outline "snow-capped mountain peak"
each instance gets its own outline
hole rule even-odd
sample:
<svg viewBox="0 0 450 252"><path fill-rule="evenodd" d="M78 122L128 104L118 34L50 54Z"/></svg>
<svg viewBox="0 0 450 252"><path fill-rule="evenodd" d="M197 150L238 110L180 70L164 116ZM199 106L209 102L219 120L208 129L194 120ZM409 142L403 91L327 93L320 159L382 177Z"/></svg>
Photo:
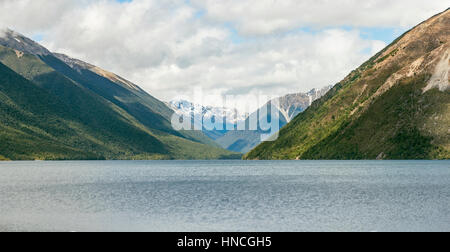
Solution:
<svg viewBox="0 0 450 252"><path fill-rule="evenodd" d="M245 121L246 115L241 113L236 109L228 108L224 108L209 106L204 106L197 104L184 100L174 100L169 103L170 107L178 114L182 115L191 116L197 116L201 115L204 119L219 118L223 118L226 124L235 124L240 121Z"/></svg>

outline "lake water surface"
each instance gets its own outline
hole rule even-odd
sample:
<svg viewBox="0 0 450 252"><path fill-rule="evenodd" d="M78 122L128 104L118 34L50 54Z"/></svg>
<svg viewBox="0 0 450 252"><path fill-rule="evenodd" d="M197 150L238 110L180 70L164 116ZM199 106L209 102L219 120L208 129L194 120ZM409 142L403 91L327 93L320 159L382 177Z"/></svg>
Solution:
<svg viewBox="0 0 450 252"><path fill-rule="evenodd" d="M247 231L450 231L450 161L92 161L70 162L0 162L0 231Z"/></svg>

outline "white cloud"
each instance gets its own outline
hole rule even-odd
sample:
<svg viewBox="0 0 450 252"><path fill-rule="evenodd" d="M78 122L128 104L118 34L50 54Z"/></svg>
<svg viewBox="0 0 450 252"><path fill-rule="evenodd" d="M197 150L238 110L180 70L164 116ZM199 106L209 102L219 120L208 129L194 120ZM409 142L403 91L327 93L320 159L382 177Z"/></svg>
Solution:
<svg viewBox="0 0 450 252"><path fill-rule="evenodd" d="M155 83L163 93L175 95L181 90L186 93L193 86L200 86L209 91L214 90L229 94L257 93L261 91L267 94L283 94L302 91L335 83L346 75L356 66L369 57L371 52L378 51L385 46L385 42L362 40L358 31L326 30L317 34L299 33L240 44L233 44L220 48L217 54L201 58L188 67L184 67L176 58L168 59L168 63L152 68L148 68L135 72L135 78L141 83ZM190 54L185 54L184 57L191 58ZM210 49L206 45L204 50Z"/></svg>
<svg viewBox="0 0 450 252"><path fill-rule="evenodd" d="M282 94L303 91L336 83L370 56L385 46L384 42L365 39L357 29L339 29L339 25L387 26L400 27L414 22L442 5L443 0L425 4L420 1L408 1L398 0L392 3L382 0L355 1L351 0L339 1L313 1L263 0L253 1L241 0L237 1L225 0L218 1L192 0L190 4L180 0L135 0L130 3L119 3L113 0L63 0L55 1L33 0L0 0L0 23L27 35L44 34L42 43L51 50L65 53L97 65L129 79L160 99L169 100L181 93L188 94L194 86L200 86L207 92L219 92L225 94L246 94L251 93ZM309 25L325 27L312 31L279 32ZM229 26L236 27L243 37L243 43L235 43L233 31ZM397 2L408 3L399 14L393 12L399 8ZM394 11L386 11L391 6ZM324 3L330 5L324 9ZM423 11L417 11L423 6Z"/></svg>
<svg viewBox="0 0 450 252"><path fill-rule="evenodd" d="M4 28L0 26L0 38L2 38L6 36L6 34L7 30Z"/></svg>
<svg viewBox="0 0 450 252"><path fill-rule="evenodd" d="M260 35L269 34L278 31L283 31L303 26L329 27L344 26L367 27L410 27L449 7L449 0L435 0L431 1L419 0L337 0L222 0L190 0L194 5L204 9L207 17L211 20L219 22L231 22L243 35Z"/></svg>
<svg viewBox="0 0 450 252"><path fill-rule="evenodd" d="M71 0L59 0L55 1L45 0L0 0L0 27L7 27L21 32L22 33L32 34L38 32L43 32L58 23L61 18L66 13L90 2L89 0L79 0L75 1Z"/></svg>

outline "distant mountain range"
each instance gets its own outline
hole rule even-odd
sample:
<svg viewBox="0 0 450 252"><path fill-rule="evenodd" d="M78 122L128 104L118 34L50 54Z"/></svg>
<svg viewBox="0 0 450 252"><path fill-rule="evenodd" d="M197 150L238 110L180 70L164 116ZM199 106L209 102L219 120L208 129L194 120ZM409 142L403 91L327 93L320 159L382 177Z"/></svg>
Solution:
<svg viewBox="0 0 450 252"><path fill-rule="evenodd" d="M234 108L223 108L208 106L204 106L199 104L195 104L191 102L184 100L173 100L167 104L178 114L187 118L191 118L196 128L203 128L203 133L209 137L213 140L216 140L224 135L227 131L226 129L230 127L234 127L239 121L244 121L247 116L240 114L238 110ZM208 130L205 128L213 128L213 124L204 124L204 118L206 122L214 122L217 120L223 122L222 130L214 129L216 130Z"/></svg>
<svg viewBox="0 0 450 252"><path fill-rule="evenodd" d="M274 142L264 142L245 156L246 159L450 159L450 87L449 83L450 69L450 10L446 10L413 28L350 74L323 97L314 103L280 131L280 137Z"/></svg>
<svg viewBox="0 0 450 252"><path fill-rule="evenodd" d="M201 132L191 131L176 131L172 129L170 121L173 111L162 102L156 99L134 84L115 74L92 65L65 55L52 53L37 43L14 31L6 30L0 34L0 159L20 160L49 159L204 159L239 158L240 155L224 150Z"/></svg>
<svg viewBox="0 0 450 252"><path fill-rule="evenodd" d="M169 103L171 107L176 113L190 117L196 124L200 124L201 120L197 121L193 118L203 118L207 119L216 118L224 122L223 130L208 130L204 129L203 133L208 136L225 149L235 152L246 153L261 143L261 135L267 133L260 130L255 131L249 130L240 131L236 130L226 131L226 126L236 127L238 122L245 122L248 126L249 117L255 114L258 115L261 113L261 108L248 115L235 109L227 108L220 108L204 106L183 100L176 100ZM290 94L279 98L277 112L279 115L280 128L285 125L311 105L316 100L320 98L328 92L333 86L329 86L319 90L315 88L307 93ZM266 114L265 117L271 117Z"/></svg>

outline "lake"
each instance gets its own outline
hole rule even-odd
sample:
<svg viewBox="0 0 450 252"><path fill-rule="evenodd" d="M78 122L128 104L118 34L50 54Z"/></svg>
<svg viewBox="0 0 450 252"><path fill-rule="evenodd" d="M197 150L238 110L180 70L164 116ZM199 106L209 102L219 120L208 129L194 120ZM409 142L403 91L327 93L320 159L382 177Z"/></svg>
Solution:
<svg viewBox="0 0 450 252"><path fill-rule="evenodd" d="M450 231L450 161L81 161L65 162L0 162L0 231L205 231L411 231Z"/></svg>

